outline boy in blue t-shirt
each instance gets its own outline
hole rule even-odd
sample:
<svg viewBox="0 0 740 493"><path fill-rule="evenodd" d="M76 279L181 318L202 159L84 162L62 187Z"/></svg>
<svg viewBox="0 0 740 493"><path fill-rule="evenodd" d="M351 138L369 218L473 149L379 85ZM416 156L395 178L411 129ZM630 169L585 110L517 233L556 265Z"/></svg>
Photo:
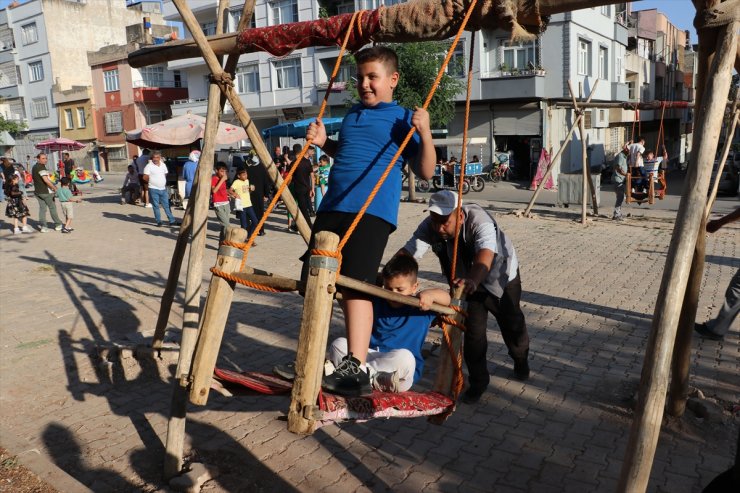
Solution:
<svg viewBox="0 0 740 493"><path fill-rule="evenodd" d="M370 382L373 389L385 392L403 392L409 390L413 383L417 382L422 374L424 362L421 352L429 327L436 316L434 312L427 311L433 303L449 305L451 296L445 291L440 289L430 289L419 292L419 308L377 298L373 298L374 321L366 363ZM397 293L410 296L415 295L418 287L418 264L412 256L400 255L391 259L382 271L384 288ZM337 338L329 348L329 359L335 366L339 366L345 361L348 354L346 338ZM368 393L370 389L364 388L362 393Z"/></svg>
<svg viewBox="0 0 740 493"><path fill-rule="evenodd" d="M418 108L414 111L399 106L393 99L393 92L399 79L397 54L388 47L376 46L359 51L355 57L357 68L357 88L361 102L352 107L343 119L338 142L327 138L326 128L319 119L308 127L307 138L335 159L329 175L329 188L318 210L308 251L314 248L315 233L329 230L342 238L412 126L418 130L406 147L344 248L341 275L367 282L374 282L389 235L396 228L401 189L401 167L405 159L414 162L416 174L425 179L432 179L436 158L427 110ZM373 321L373 304L369 297L353 290L343 290L342 307L344 311L349 353L333 374L323 378L323 387L335 394L356 395L370 386L365 364ZM304 255L303 278L308 276L308 255Z"/></svg>

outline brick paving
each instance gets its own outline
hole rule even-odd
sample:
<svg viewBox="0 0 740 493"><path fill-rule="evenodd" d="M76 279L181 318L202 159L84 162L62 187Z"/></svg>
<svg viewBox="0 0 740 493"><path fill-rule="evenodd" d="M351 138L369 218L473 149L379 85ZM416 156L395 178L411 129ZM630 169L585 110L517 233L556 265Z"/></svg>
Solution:
<svg viewBox="0 0 740 493"><path fill-rule="evenodd" d="M307 438L286 431L287 398L245 395L227 398L213 392L206 407L189 406L186 446L188 459L217 466L219 475L205 484L202 491L326 492L367 491L439 492L606 491L615 490L632 418L631 404L638 383L653 310L675 215L675 208L632 208L633 218L620 224L601 218L584 227L576 222L580 211L539 206L537 220L518 219L507 213L523 204L496 199L479 201L493 212L518 249L524 290L523 305L530 333L532 378L524 383L511 379L511 363L494 320L489 318L489 361L492 383L478 406L463 406L442 426L429 425L424 419L397 419L327 426ZM160 477L176 354L166 352L161 360L135 359L125 352L120 360L101 363L94 355L94 346L111 342L134 345L151 340L174 243L175 230L156 227L151 210L118 204L116 175L102 185L86 191L85 202L77 207L73 234L10 235L6 223L0 232L2 279L0 286L0 409L6 433L27 444L94 491L168 491ZM302 300L295 294L268 294L243 288L237 289L218 363L228 369L269 371L273 363L291 359L296 348ZM720 422L699 420L689 410L682 419L665 419L648 490L673 493L698 491L732 463L739 419L726 411ZM737 329L722 342L695 340L691 360L691 383L730 409L740 394ZM706 267L697 319L704 320L719 310L726 285L740 264L740 225L735 224L708 237ZM278 212L249 258L252 265L295 277L303 247L300 237L286 232L284 212ZM387 257L400 247L424 215L422 204L402 204L400 226L389 242ZM442 278L431 254L420 263L425 286L437 285ZM167 337L178 340L183 290L179 289ZM214 262L218 231L210 223L206 268ZM342 333L341 313L335 309L331 336ZM715 209L727 213L738 201L722 200ZM429 383L437 358L431 357L425 381ZM34 198L29 203L34 219L38 212ZM204 290L210 275L204 268Z"/></svg>

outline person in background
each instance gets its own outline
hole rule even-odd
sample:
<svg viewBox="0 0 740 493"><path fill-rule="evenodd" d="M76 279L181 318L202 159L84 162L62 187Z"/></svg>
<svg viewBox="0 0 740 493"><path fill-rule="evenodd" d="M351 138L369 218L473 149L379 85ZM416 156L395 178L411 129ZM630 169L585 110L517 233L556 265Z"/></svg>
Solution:
<svg viewBox="0 0 740 493"><path fill-rule="evenodd" d="M254 213L257 221L261 220L264 214L264 208L265 198L269 199L271 191L270 181L265 168L260 162L256 155L246 161L249 180L251 185L250 192L250 196ZM264 224L258 235L263 236L266 234Z"/></svg>
<svg viewBox="0 0 740 493"><path fill-rule="evenodd" d="M193 183L197 172L197 168L201 155L201 151L195 150L189 153L188 159L183 166L183 178L185 181L185 194L182 205L183 209L187 208L187 204L192 191Z"/></svg>
<svg viewBox="0 0 740 493"><path fill-rule="evenodd" d="M625 195L625 182L628 169L628 159L629 149L627 145L625 145L616 157L616 161L613 170L613 180L615 184L616 199L612 219L618 221L624 220L621 210Z"/></svg>
<svg viewBox="0 0 740 493"><path fill-rule="evenodd" d="M32 169L32 174L34 186L34 193L39 204L39 232L44 233L49 232L46 220L46 213L48 209L55 224L55 231L61 231L63 226L61 220L58 216L54 198L57 188L51 181L50 176L51 174L46 167L48 160L46 153L39 153L36 157L36 163Z"/></svg>
<svg viewBox="0 0 740 493"><path fill-rule="evenodd" d="M138 203L140 192L140 185L137 171L134 165L128 165L128 172L125 176L121 191L121 204L123 205L127 203Z"/></svg>
<svg viewBox="0 0 740 493"><path fill-rule="evenodd" d="M63 166L64 176L71 179L72 175L72 172L75 168L75 161L71 158L69 153L65 152L63 155L63 162L62 160Z"/></svg>
<svg viewBox="0 0 740 493"><path fill-rule="evenodd" d="M70 227L74 216L74 211L73 202L81 202L81 199L73 197L72 193L69 187L71 180L67 177L62 177L60 180L60 186L57 188L56 195L60 202L65 216L65 223L61 231L63 233L70 233L74 230Z"/></svg>
<svg viewBox="0 0 740 493"><path fill-rule="evenodd" d="M13 219L13 234L30 233L34 231L27 224L27 219L30 214L29 210L26 204L26 198L21 192L19 186L19 176L14 174L9 179L5 184L7 198L6 217Z"/></svg>
<svg viewBox="0 0 740 493"><path fill-rule="evenodd" d="M215 167L215 174L211 180L211 188L213 207L221 226L219 237L219 242L225 239L226 230L230 225L230 205L227 180L227 165L223 162L218 162Z"/></svg>
<svg viewBox="0 0 740 493"><path fill-rule="evenodd" d="M155 150L152 155L152 159L143 170L143 183L147 183L155 220L158 227L162 225L159 207L162 206L169 221L170 226L175 226L179 225L172 214L168 195L166 187L168 169L162 158L161 152Z"/></svg>
<svg viewBox="0 0 740 493"><path fill-rule="evenodd" d="M141 184L142 196L144 206L148 208L152 207L149 201L149 196L148 191L149 185L145 179L144 181L144 170L147 165L151 162L150 157L151 151L148 149L144 149L141 156L136 159L136 168L139 175L139 183Z"/></svg>

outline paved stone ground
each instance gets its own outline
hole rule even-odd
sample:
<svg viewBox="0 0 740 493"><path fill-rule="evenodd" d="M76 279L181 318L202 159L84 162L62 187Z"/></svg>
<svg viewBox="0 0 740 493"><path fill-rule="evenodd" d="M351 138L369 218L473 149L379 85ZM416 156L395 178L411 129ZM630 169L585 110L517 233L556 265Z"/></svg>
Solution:
<svg viewBox="0 0 740 493"><path fill-rule="evenodd" d="M326 426L310 437L298 437L286 431L287 398L244 395L228 398L212 393L207 407L189 407L186 448L189 459L218 466L220 475L205 484L203 491L305 491L500 492L611 491L615 490L632 418L631 408L677 207L632 209L633 218L620 224L601 218L584 227L574 221L579 211L540 206L538 220L523 220L506 213L523 205L508 197L508 184L501 184L501 200L482 200L513 240L519 253L524 290L523 305L530 333L532 378L524 384L511 378L511 364L494 320L489 319L489 364L493 382L478 406L461 406L443 426L430 425L423 419L400 419ZM115 175L86 194L78 208L74 234L9 235L6 223L0 233L2 280L0 287L0 399L3 431L21 439L94 491L168 491L160 479L175 357L168 353L160 360L139 360L129 357L105 365L92 356L95 345L111 342L132 344L148 342L152 334L174 244L174 230L155 227L151 210L117 204ZM732 463L739 416L730 414L740 395L737 327L724 342L694 341L691 365L692 384L725 407L725 415L716 421L697 419L690 411L681 419L665 418L648 490L672 493L698 491ZM223 368L269 371L274 363L291 359L296 347L302 299L292 294L274 295L238 288L218 361ZM735 224L707 238L707 262L697 319L703 320L716 313L731 276L740 265L740 225ZM269 233L250 254L250 264L295 277L303 247L299 236L286 233L283 212L269 222ZM424 215L422 204L401 205L401 225L389 242L388 256L401 246ZM431 255L420 264L425 286L442 280ZM181 289L171 319L171 339L179 339ZM212 224L208 240L207 267L215 260L217 233ZM714 209L724 213L737 206L737 201L724 199ZM341 314L335 309L332 336L342 333ZM32 216L37 217L37 203L31 198Z"/></svg>

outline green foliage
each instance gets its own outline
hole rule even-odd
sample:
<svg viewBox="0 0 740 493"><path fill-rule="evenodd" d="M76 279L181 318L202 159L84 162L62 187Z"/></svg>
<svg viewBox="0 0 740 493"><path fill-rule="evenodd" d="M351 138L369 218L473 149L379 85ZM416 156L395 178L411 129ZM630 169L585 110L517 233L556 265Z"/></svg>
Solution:
<svg viewBox="0 0 740 493"><path fill-rule="evenodd" d="M24 123L15 121L7 120L0 114L0 131L7 131L10 135L15 135L21 132L26 129L26 125Z"/></svg>
<svg viewBox="0 0 740 493"><path fill-rule="evenodd" d="M399 59L399 69L400 77L399 82L394 92L394 97L400 105L408 108L421 107L436 77L450 43L446 42L421 42L417 43L389 44L397 52ZM444 128L455 116L455 96L463 92L465 87L463 80L449 75L450 73L457 74L463 74L467 68L453 58L448 66L448 72L444 74L428 108L432 128ZM357 92L354 81L349 81L347 88L351 92L353 101L357 101Z"/></svg>

